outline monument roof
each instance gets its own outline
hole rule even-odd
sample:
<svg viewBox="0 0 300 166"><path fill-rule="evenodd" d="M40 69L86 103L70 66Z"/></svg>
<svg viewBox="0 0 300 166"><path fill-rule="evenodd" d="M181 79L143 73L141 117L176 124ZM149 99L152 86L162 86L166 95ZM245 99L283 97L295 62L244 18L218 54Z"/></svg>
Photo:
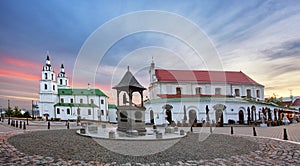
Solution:
<svg viewBox="0 0 300 166"><path fill-rule="evenodd" d="M129 70L129 66L127 71L121 80L117 85L112 88L115 89L127 89L132 88L136 90L137 89L143 90L147 89L140 84Z"/></svg>

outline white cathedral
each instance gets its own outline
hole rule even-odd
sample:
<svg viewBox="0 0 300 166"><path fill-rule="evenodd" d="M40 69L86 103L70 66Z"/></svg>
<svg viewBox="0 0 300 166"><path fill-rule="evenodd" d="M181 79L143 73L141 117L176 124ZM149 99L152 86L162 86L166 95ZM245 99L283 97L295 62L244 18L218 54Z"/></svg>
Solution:
<svg viewBox="0 0 300 166"><path fill-rule="evenodd" d="M49 55L47 55L46 64L43 66L41 79L40 82L40 87L39 116L47 120L55 119L60 120L74 120L79 118L82 119L98 121L103 121L101 122L109 121L116 122L116 107L112 104L108 105L108 97L99 89L90 89L89 87L86 89L70 88L68 78L65 73L63 64L61 65L60 72L57 77L54 70L51 65ZM111 109L111 115L108 115L108 109Z"/></svg>

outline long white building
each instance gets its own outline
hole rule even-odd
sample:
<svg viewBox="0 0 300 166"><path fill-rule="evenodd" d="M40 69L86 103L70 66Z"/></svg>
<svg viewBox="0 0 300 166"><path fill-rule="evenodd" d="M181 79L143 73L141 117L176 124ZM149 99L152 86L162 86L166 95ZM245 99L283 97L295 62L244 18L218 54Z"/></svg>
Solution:
<svg viewBox="0 0 300 166"><path fill-rule="evenodd" d="M90 89L89 87L86 89L74 88L70 88L68 78L65 73L63 64L61 65L60 72L57 76L57 79L53 68L52 68L50 60L49 55L47 55L46 62L42 69L42 73L40 83L40 87L39 116L43 118L48 120L53 119L68 120L80 118L81 119L100 121L108 121L108 103L107 96L99 89ZM114 106L110 104L110 108L114 108ZM114 109L111 111L116 112L116 110Z"/></svg>
<svg viewBox="0 0 300 166"><path fill-rule="evenodd" d="M242 124L261 119L260 113L264 112L266 116L270 115L270 118L274 119L278 119L278 110L276 106L264 104L264 86L258 83L241 71L215 71L193 70L170 70L156 69L153 61L149 71L150 78L149 95L149 100L145 103L146 111L146 123L158 124L173 123L201 123L208 120L221 125L225 124L231 121ZM266 114L266 106L267 108L271 114Z"/></svg>

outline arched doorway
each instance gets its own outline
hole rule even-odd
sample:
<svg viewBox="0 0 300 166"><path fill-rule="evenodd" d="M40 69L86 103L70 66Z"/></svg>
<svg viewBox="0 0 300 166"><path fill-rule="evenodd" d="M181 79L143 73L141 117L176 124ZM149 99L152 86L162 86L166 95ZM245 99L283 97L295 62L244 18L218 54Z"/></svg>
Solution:
<svg viewBox="0 0 300 166"><path fill-rule="evenodd" d="M243 110L240 110L239 113L239 124L244 124L244 114Z"/></svg>
<svg viewBox="0 0 300 166"><path fill-rule="evenodd" d="M216 126L219 127L223 127L224 120L223 117L223 111L221 110L216 110L215 112L216 122Z"/></svg>
<svg viewBox="0 0 300 166"><path fill-rule="evenodd" d="M162 107L162 108L166 110L165 115L166 113L166 119L170 125L171 125L173 121L172 118L172 111L170 110L174 107L171 105L167 104Z"/></svg>
<svg viewBox="0 0 300 166"><path fill-rule="evenodd" d="M190 110L189 113L189 124L192 125L196 125L197 123L197 115L195 110Z"/></svg>
<svg viewBox="0 0 300 166"><path fill-rule="evenodd" d="M218 127L223 127L224 120L223 116L223 112L226 108L226 106L222 104L217 104L213 106L213 107L215 111L215 115L216 125Z"/></svg>
<svg viewBox="0 0 300 166"><path fill-rule="evenodd" d="M253 105L251 108L251 121L256 121L256 107Z"/></svg>
<svg viewBox="0 0 300 166"><path fill-rule="evenodd" d="M153 110L150 110L150 123L153 124L154 124L154 114Z"/></svg>
<svg viewBox="0 0 300 166"><path fill-rule="evenodd" d="M166 110L166 119L169 123L170 125L172 122L172 111L170 110Z"/></svg>

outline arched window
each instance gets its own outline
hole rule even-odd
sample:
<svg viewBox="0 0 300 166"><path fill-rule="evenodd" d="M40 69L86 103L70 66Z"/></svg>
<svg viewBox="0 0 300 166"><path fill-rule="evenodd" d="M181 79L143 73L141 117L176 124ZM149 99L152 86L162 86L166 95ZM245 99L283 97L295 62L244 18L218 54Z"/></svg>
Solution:
<svg viewBox="0 0 300 166"><path fill-rule="evenodd" d="M181 88L180 87L176 87L176 93L177 95L181 95Z"/></svg>
<svg viewBox="0 0 300 166"><path fill-rule="evenodd" d="M257 98L260 98L260 90L256 90L256 94Z"/></svg>
<svg viewBox="0 0 300 166"><path fill-rule="evenodd" d="M73 103L74 101L74 99L72 97L70 100L70 103Z"/></svg>
<svg viewBox="0 0 300 166"><path fill-rule="evenodd" d="M88 115L91 115L91 109L88 109Z"/></svg>
<svg viewBox="0 0 300 166"><path fill-rule="evenodd" d="M239 97L240 95L240 90L239 89L235 89L235 96Z"/></svg>
<svg viewBox="0 0 300 166"><path fill-rule="evenodd" d="M80 104L84 103L83 102L83 99L80 99Z"/></svg>
<svg viewBox="0 0 300 166"><path fill-rule="evenodd" d="M101 115L104 115L104 110L101 110Z"/></svg>
<svg viewBox="0 0 300 166"><path fill-rule="evenodd" d="M196 90L196 94L198 95L201 94L201 87L198 87L194 90Z"/></svg>
<svg viewBox="0 0 300 166"><path fill-rule="evenodd" d="M251 89L247 89L247 98L251 98Z"/></svg>
<svg viewBox="0 0 300 166"><path fill-rule="evenodd" d="M67 113L69 116L70 112L70 109L68 107L67 109Z"/></svg>
<svg viewBox="0 0 300 166"><path fill-rule="evenodd" d="M104 104L104 100L102 98L101 100L101 104Z"/></svg>
<svg viewBox="0 0 300 166"><path fill-rule="evenodd" d="M90 99L90 104L94 104L94 99Z"/></svg>
<svg viewBox="0 0 300 166"><path fill-rule="evenodd" d="M62 85L62 81L64 80L60 79L60 85Z"/></svg>
<svg viewBox="0 0 300 166"><path fill-rule="evenodd" d="M64 98L61 98L61 103L64 103Z"/></svg>
<svg viewBox="0 0 300 166"><path fill-rule="evenodd" d="M45 79L48 79L48 75L49 74L45 73Z"/></svg>
<svg viewBox="0 0 300 166"><path fill-rule="evenodd" d="M215 88L215 95L220 95L221 93L221 88Z"/></svg>
<svg viewBox="0 0 300 166"><path fill-rule="evenodd" d="M53 85L53 90L55 90L55 85Z"/></svg>
<svg viewBox="0 0 300 166"><path fill-rule="evenodd" d="M47 90L47 84L44 84L44 89Z"/></svg>
<svg viewBox="0 0 300 166"><path fill-rule="evenodd" d="M54 76L55 75L51 74L51 80L54 80Z"/></svg>
<svg viewBox="0 0 300 166"><path fill-rule="evenodd" d="M60 110L61 109L57 108L57 114L60 114Z"/></svg>

